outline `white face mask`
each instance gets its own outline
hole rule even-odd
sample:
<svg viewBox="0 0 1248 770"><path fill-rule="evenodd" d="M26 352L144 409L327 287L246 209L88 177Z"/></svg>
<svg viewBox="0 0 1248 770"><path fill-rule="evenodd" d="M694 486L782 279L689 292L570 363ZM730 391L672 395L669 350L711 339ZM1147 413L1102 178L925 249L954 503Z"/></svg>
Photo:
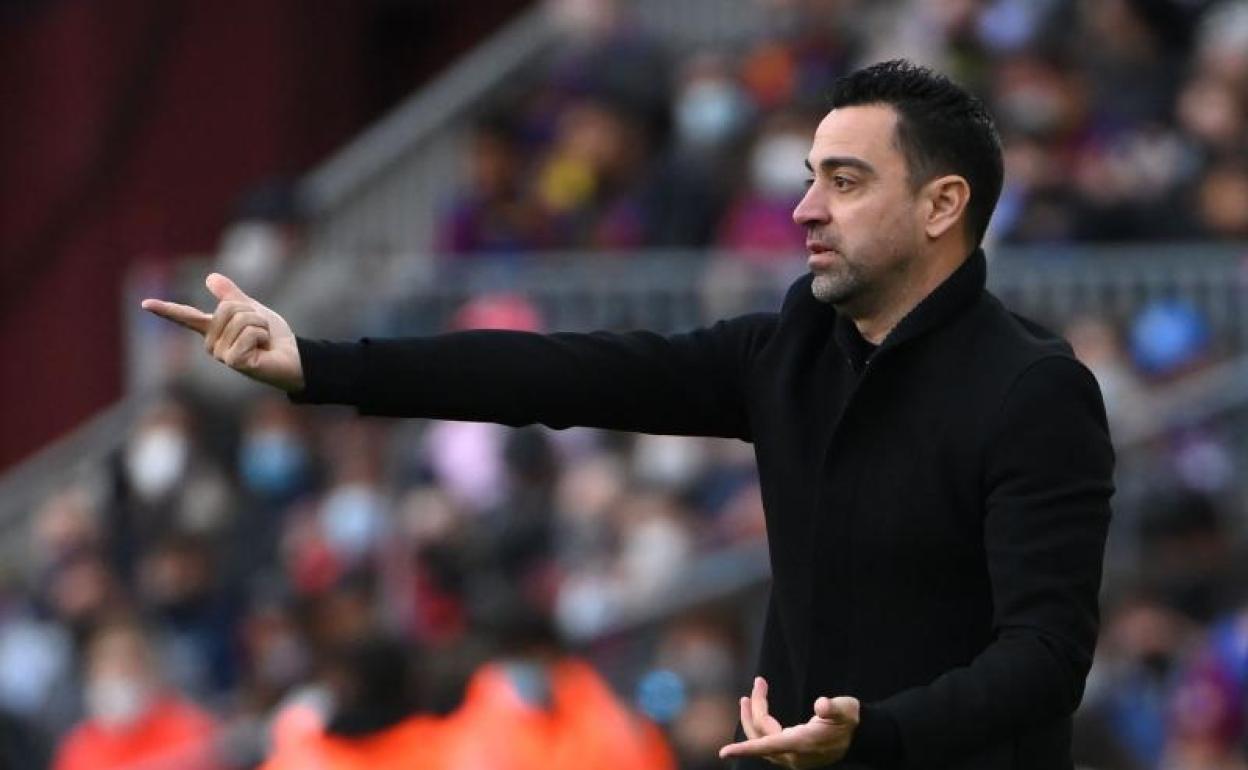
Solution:
<svg viewBox="0 0 1248 770"><path fill-rule="evenodd" d="M254 287L269 287L279 275L286 258L287 244L279 227L265 222L243 221L230 226L224 234L218 259L220 267L241 285L249 286L249 291L255 291Z"/></svg>
<svg viewBox="0 0 1248 770"><path fill-rule="evenodd" d="M181 431L162 427L149 429L134 438L127 449L125 460L125 466L131 485L138 496L147 501L152 501L163 496L182 478L188 460L189 448L185 435Z"/></svg>
<svg viewBox="0 0 1248 770"><path fill-rule="evenodd" d="M88 682L84 690L85 706L90 717L110 729L120 729L133 724L146 712L151 701L151 694L148 688L138 680L120 676L104 676Z"/></svg>
<svg viewBox="0 0 1248 770"><path fill-rule="evenodd" d="M809 174L803 166L810 143L810 138L793 134L775 134L763 138L755 147L750 160L750 176L755 188L766 197L779 199L788 198L799 199L802 194L804 181Z"/></svg>
<svg viewBox="0 0 1248 770"><path fill-rule="evenodd" d="M637 438L633 464L634 472L641 482L664 489L680 489L694 481L706 465L705 445L695 439L677 436L645 435Z"/></svg>

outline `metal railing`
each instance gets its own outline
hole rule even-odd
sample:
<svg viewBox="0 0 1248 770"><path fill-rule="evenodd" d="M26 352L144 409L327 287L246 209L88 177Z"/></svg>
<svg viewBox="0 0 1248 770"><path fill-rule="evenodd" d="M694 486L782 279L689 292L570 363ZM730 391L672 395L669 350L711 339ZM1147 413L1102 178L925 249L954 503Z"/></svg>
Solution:
<svg viewBox="0 0 1248 770"><path fill-rule="evenodd" d="M455 311L469 298L493 292L513 292L527 297L541 311L549 328L568 330L635 327L672 331L704 324L732 314L776 308L786 288L805 269L802 257L790 254L766 255L717 254L700 251L648 251L618 254L551 254L501 260L395 257L388 268L374 271L379 279L371 297L385 296L386 312L372 306L372 316L388 318L378 331L395 334L420 334L443 330ZM1248 244L1180 243L1139 246L1068 246L1050 249L995 248L990 252L989 287L1012 309L1059 330L1079 316L1092 315L1125 325L1143 306L1160 299L1184 299L1201 310L1225 353L1248 352Z"/></svg>
<svg viewBox="0 0 1248 770"><path fill-rule="evenodd" d="M757 0L680 0L676 3L669 0L634 0L625 7L643 28L673 46L687 50L693 47L710 48L723 48L739 44L743 41L757 38L760 33L768 29L769 9Z"/></svg>

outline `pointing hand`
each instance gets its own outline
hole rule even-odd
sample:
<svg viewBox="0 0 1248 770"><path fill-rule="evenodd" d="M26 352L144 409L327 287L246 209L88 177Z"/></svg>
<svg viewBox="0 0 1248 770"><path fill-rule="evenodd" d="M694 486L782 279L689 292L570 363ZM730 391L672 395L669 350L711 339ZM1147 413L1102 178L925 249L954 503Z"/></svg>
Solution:
<svg viewBox="0 0 1248 770"><path fill-rule="evenodd" d="M246 376L289 392L303 390L305 382L295 337L286 321L275 312L247 295L224 275L213 273L206 278L206 287L219 302L211 315L191 306L150 298L142 301L142 308L203 335L205 348L214 358Z"/></svg>

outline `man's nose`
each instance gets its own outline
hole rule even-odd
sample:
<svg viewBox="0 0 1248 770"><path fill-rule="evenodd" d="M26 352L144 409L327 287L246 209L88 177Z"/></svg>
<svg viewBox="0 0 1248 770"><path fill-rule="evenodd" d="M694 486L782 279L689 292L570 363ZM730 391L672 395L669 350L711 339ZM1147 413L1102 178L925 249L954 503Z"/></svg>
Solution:
<svg viewBox="0 0 1248 770"><path fill-rule="evenodd" d="M807 188L805 194L794 209L792 216L794 222L800 226L807 227L829 223L830 215L822 195L817 188L817 182Z"/></svg>

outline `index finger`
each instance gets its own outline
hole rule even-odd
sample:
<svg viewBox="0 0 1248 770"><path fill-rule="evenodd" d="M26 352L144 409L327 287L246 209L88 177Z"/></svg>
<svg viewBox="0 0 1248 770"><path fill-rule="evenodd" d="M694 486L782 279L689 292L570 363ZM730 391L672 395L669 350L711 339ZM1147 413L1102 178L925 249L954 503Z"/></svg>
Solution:
<svg viewBox="0 0 1248 770"><path fill-rule="evenodd" d="M143 309L198 333L202 335L207 332L212 316L191 306L150 298L142 301L141 305Z"/></svg>

